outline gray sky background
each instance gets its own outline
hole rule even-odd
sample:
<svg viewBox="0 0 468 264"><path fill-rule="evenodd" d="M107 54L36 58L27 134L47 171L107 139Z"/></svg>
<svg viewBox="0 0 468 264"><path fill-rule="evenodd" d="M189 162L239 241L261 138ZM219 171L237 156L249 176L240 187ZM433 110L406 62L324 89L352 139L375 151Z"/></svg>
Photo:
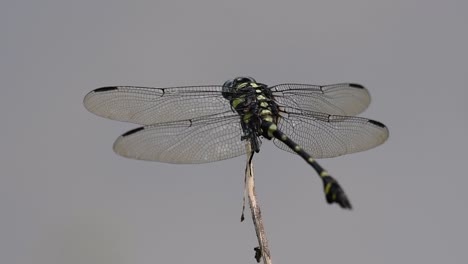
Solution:
<svg viewBox="0 0 468 264"><path fill-rule="evenodd" d="M0 2L0 75L1 83L0 110L2 133L0 140L0 263L139 263L254 263L253 248L258 244L249 214L245 223L239 222L243 189L244 157L203 165L173 165L123 159L112 152L112 144L119 135L136 126L104 119L87 112L81 103L84 95L94 88L109 85L167 86L197 84L220 84L237 75L249 75L266 84L289 82L320 84L343 82L362 82L370 91L373 101L363 116L379 120L390 128L390 140L373 150L320 162L343 185L356 209L350 212L325 203L321 183L313 170L302 160L265 142L255 160L257 187L274 263L462 263L467 260L468 230L467 189L468 109L468 2L460 0L334 1L211 0L193 1L52 1L4 1Z"/></svg>

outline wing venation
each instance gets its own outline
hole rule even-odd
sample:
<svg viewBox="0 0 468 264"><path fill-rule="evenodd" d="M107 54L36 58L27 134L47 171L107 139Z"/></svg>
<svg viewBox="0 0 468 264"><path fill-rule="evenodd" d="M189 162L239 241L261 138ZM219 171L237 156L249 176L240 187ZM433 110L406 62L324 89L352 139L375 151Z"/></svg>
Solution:
<svg viewBox="0 0 468 264"><path fill-rule="evenodd" d="M99 116L115 120L133 123L143 125L148 125L183 120L226 112L230 109L229 101L223 98L221 92L222 86L195 86L164 88L141 87L131 86L117 86L115 87L104 87L96 89L85 96L84 101L85 107L91 112Z"/></svg>
<svg viewBox="0 0 468 264"><path fill-rule="evenodd" d="M276 100L280 106L290 107L315 112L321 112L333 115L354 116L364 111L370 103L370 95L367 89L363 85L352 83L343 83L341 84L324 85L324 86L304 84L282 84L271 87Z"/></svg>
<svg viewBox="0 0 468 264"><path fill-rule="evenodd" d="M231 113L217 116L211 118L187 120L158 124L135 129L128 132L119 137L114 144L114 151L120 155L129 158L143 160L182 164L205 163L231 158L245 154L245 141L241 140L242 132L239 116Z"/></svg>
<svg viewBox="0 0 468 264"><path fill-rule="evenodd" d="M279 129L299 145L314 158L329 158L367 150L375 147L385 142L389 135L388 129L380 122L360 117L340 116L314 112L297 112L293 109L286 109L284 114L285 118L279 119L278 124ZM280 141L275 139L274 144L281 149L294 153L295 152Z"/></svg>

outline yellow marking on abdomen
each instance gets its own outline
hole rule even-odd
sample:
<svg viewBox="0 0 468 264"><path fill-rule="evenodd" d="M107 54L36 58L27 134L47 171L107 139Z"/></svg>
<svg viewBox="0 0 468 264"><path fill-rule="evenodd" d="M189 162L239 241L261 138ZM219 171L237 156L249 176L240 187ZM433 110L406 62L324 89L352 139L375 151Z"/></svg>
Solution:
<svg viewBox="0 0 468 264"><path fill-rule="evenodd" d="M268 132L267 130L268 136L273 137L273 133L277 130L277 126L275 124L271 124L268 128Z"/></svg>
<svg viewBox="0 0 468 264"><path fill-rule="evenodd" d="M301 149L301 147L296 145L294 148L294 151L299 152Z"/></svg>
<svg viewBox="0 0 468 264"><path fill-rule="evenodd" d="M326 171L325 170L320 173L320 177L326 177L331 175Z"/></svg>

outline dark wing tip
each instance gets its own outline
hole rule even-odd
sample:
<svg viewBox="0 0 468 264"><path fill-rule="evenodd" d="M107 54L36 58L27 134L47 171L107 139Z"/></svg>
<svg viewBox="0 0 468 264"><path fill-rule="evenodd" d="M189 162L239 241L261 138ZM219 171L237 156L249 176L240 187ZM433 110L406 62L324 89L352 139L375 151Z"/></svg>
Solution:
<svg viewBox="0 0 468 264"><path fill-rule="evenodd" d="M116 90L119 88L114 86L110 86L108 87L104 87L98 88L92 91L96 93L100 92L104 92L109 91Z"/></svg>
<svg viewBox="0 0 468 264"><path fill-rule="evenodd" d="M368 120L368 122L374 125L384 128L386 128L386 126L382 123L378 121L372 120Z"/></svg>
<svg viewBox="0 0 468 264"><path fill-rule="evenodd" d="M98 88L94 90L91 91L87 94L86 95L83 100L83 104L84 104L86 109L87 109L91 112L93 112L93 110L89 108L89 103L90 98L94 96L96 93L105 92L109 91L118 90L118 87L112 86L107 86L109 87L104 87Z"/></svg>
<svg viewBox="0 0 468 264"><path fill-rule="evenodd" d="M133 129L124 133L123 135L122 133L122 137L125 137L135 133L139 131L144 130L144 127L139 127L134 129Z"/></svg>
<svg viewBox="0 0 468 264"><path fill-rule="evenodd" d="M362 85L354 83L350 83L349 86L355 88L361 89L365 89L366 88Z"/></svg>

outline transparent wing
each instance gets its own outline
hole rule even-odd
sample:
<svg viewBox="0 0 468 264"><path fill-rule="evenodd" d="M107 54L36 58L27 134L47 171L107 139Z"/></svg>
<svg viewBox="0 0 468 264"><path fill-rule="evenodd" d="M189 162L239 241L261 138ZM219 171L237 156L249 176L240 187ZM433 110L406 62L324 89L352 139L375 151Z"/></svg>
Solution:
<svg viewBox="0 0 468 264"><path fill-rule="evenodd" d="M299 112L292 109L285 109L285 113L281 114L286 118L280 118L278 122L278 128L299 145L314 158L329 158L362 151L373 148L385 142L389 135L388 129L380 122L359 117L340 116L314 112ZM274 139L274 144L281 149L294 153L296 153L279 140Z"/></svg>
<svg viewBox="0 0 468 264"><path fill-rule="evenodd" d="M242 131L239 116L231 112L218 115L211 118L204 118L165 123L137 128L126 133L119 137L114 144L114 151L118 154L125 157L134 159L183 164L200 163L204 163L226 159L235 157L246 153L245 146L245 141L241 141Z"/></svg>
<svg viewBox="0 0 468 264"><path fill-rule="evenodd" d="M195 86L164 88L158 88L127 86L105 87L96 89L87 94L84 99L84 106L91 112L99 116L115 120L129 122L143 125L147 125L188 119L225 112L231 109L229 101L223 98L221 92L222 86Z"/></svg>
<svg viewBox="0 0 468 264"><path fill-rule="evenodd" d="M271 87L275 100L279 105L299 109L315 112L320 112L332 115L354 116L364 111L370 103L370 95L366 88L359 84L347 83L343 83L341 84L337 84L321 86L305 84L282 84Z"/></svg>

